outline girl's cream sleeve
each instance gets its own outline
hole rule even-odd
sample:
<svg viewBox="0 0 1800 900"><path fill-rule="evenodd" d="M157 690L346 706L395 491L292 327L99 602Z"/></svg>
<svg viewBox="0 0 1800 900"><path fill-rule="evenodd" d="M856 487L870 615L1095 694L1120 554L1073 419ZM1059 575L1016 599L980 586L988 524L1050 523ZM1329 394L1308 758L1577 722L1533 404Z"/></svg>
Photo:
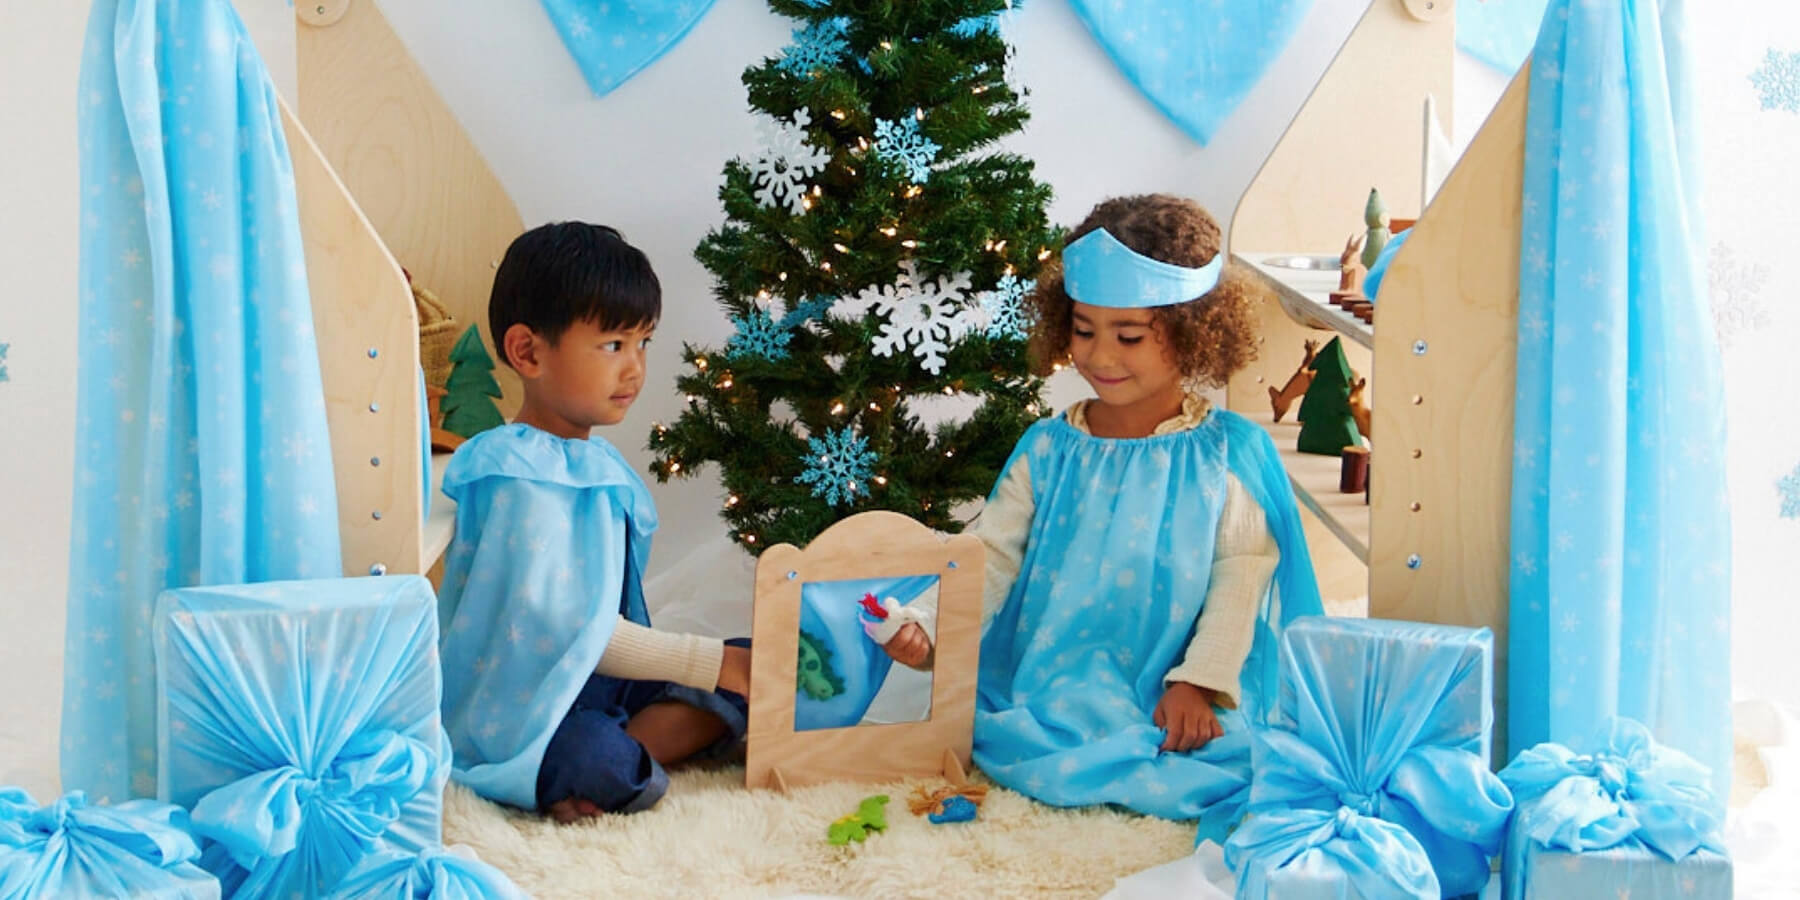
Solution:
<svg viewBox="0 0 1800 900"><path fill-rule="evenodd" d="M982 613L983 633L1004 604L1020 572L1035 509L1026 455L1020 454L1003 476L997 488L974 524L972 531L985 544L985 562ZM928 617L921 625L935 641L936 594L929 598L910 605Z"/></svg>
<svg viewBox="0 0 1800 900"><path fill-rule="evenodd" d="M1218 528L1206 599L1184 659L1167 674L1165 682L1186 682L1215 692L1219 706L1235 709L1241 696L1240 673L1252 645L1258 613L1279 559L1279 549L1268 529L1263 509L1248 493L1235 476L1228 476L1227 497Z"/></svg>

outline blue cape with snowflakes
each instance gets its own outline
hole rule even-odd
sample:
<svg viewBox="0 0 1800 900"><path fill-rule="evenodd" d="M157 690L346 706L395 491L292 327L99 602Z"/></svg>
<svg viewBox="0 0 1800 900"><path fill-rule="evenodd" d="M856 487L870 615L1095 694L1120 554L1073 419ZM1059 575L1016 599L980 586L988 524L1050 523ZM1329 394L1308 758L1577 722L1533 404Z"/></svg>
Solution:
<svg viewBox="0 0 1800 900"><path fill-rule="evenodd" d="M939 582L935 575L803 583L801 591L801 652L796 689L795 730L800 731L853 726L861 721L883 686L893 661L870 631L876 621L862 602L863 597L893 598L902 606L917 601Z"/></svg>
<svg viewBox="0 0 1800 900"><path fill-rule="evenodd" d="M1013 453L1028 460L1035 511L1020 576L983 638L973 759L995 781L1053 806L1115 804L1167 819L1201 819L1200 837L1217 841L1241 817L1250 784L1250 721L1265 721L1277 684L1275 625L1322 609L1291 486L1268 433L1237 414L1214 409L1200 425L1184 431L1137 440L1090 437L1059 416L1029 428ZM1229 472L1264 511L1281 555L1243 672L1239 709L1217 711L1226 733L1193 753L1161 753L1162 731L1151 722L1169 670L1179 662L1194 633L1210 579L1217 528L1227 492Z"/></svg>
<svg viewBox="0 0 1800 900"><path fill-rule="evenodd" d="M510 424L481 433L459 448L445 471L443 489L457 503L455 540L448 551L439 608L442 642L444 724L451 737L455 778L486 798L534 810L537 773L549 739L601 658L620 614L636 623L649 625L640 583L657 518L648 490L617 450L602 439L565 440L527 425Z"/></svg>

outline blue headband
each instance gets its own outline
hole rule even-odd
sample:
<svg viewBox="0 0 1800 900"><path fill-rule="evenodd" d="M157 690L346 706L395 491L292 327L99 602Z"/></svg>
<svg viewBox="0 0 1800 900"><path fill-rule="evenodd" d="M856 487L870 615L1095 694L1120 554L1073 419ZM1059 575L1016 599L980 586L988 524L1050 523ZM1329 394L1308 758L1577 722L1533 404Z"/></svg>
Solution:
<svg viewBox="0 0 1800 900"><path fill-rule="evenodd" d="M1103 228L1098 228L1066 246L1062 254L1064 290L1075 300L1089 305L1125 309L1168 306L1198 299L1216 286L1222 273L1225 254L1221 251L1207 264L1199 268L1189 268L1158 261L1131 250Z"/></svg>

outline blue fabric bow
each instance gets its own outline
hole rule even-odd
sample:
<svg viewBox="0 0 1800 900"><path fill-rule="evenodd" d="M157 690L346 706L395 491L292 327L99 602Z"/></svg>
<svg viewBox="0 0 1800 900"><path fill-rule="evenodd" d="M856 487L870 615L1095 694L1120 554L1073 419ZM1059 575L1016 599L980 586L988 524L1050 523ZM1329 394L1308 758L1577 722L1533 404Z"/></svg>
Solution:
<svg viewBox="0 0 1800 900"><path fill-rule="evenodd" d="M400 815L402 808L432 780L432 752L420 742L391 731L365 733L353 739L320 777L312 777L295 766L285 765L247 776L208 793L195 806L193 816L196 832L222 845L238 865L250 871L266 860L283 856L295 850L303 830L318 843L315 852L340 856L346 866L367 851Z"/></svg>
<svg viewBox="0 0 1800 900"><path fill-rule="evenodd" d="M72 792L50 805L39 808L25 790L0 787L0 899L13 900L41 897L106 895L139 896L154 894L187 898L217 898L218 883L190 865L201 854L197 843L186 827L186 814L178 807L146 800L130 801L113 806L89 806L83 791Z"/></svg>
<svg viewBox="0 0 1800 900"><path fill-rule="evenodd" d="M1514 793L1519 806L1518 833L1543 847L1579 852L1644 845L1676 862L1701 849L1724 853L1716 800L1709 788L1710 770L1684 753L1657 745L1645 725L1619 716L1606 722L1578 751L1556 743L1544 743L1521 752L1499 775ZM1521 863L1528 846L1516 839L1508 854Z"/></svg>
<svg viewBox="0 0 1800 900"><path fill-rule="evenodd" d="M1282 634L1282 676L1277 727L1258 730L1252 737L1254 778L1248 802L1253 821L1270 819L1270 825L1242 829L1227 843L1227 860L1242 879L1258 877L1249 870L1273 869L1316 845L1300 840L1344 808L1360 817L1384 820L1409 833L1425 858L1404 855L1409 845L1389 840L1371 826L1360 826L1339 835L1340 840L1372 836L1357 848L1306 855L1302 865L1323 865L1331 859L1380 860L1376 868L1344 867L1344 877L1370 898L1393 894L1386 872L1404 873L1425 862L1445 897L1478 892L1489 878L1488 859L1499 852L1513 804L1505 785L1490 771L1482 754L1491 707L1486 698L1492 681L1486 666L1492 637L1488 631L1413 623L1309 617L1297 620Z"/></svg>
<svg viewBox="0 0 1800 900"><path fill-rule="evenodd" d="M475 858L440 848L429 848L417 854L388 852L368 857L345 877L331 898L335 900L352 900L356 898L379 897L407 900L411 898L438 900L523 900L527 896L498 869Z"/></svg>
<svg viewBox="0 0 1800 900"><path fill-rule="evenodd" d="M1415 898L1439 900L1439 883L1422 846L1404 827L1342 807L1335 812L1307 809L1281 809L1251 816L1234 834L1225 849L1226 863L1241 874L1238 889L1239 897L1268 897L1275 871L1295 873L1282 877L1346 884L1365 898Z"/></svg>

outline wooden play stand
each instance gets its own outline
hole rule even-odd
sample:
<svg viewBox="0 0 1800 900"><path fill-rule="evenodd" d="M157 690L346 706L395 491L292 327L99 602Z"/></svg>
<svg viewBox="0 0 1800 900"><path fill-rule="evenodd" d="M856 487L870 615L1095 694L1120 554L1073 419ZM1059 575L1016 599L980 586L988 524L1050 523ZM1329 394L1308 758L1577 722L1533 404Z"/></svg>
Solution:
<svg viewBox="0 0 1800 900"><path fill-rule="evenodd" d="M786 543L766 549L757 564L752 633L754 647L747 742L746 782L749 787L783 789L831 781L889 781L906 777L942 777L957 785L964 784L972 747L985 551L978 537L966 534L945 539L905 515L876 510L846 518L824 531L803 550ZM802 588L803 584L928 574L940 576L935 655L929 719L921 722L869 725L798 732L794 728Z"/></svg>
<svg viewBox="0 0 1800 900"><path fill-rule="evenodd" d="M1235 213L1229 242L1234 256L1266 289L1259 307L1261 358L1230 381L1227 405L1270 430L1294 484L1328 612L1351 614L1364 596L1371 617L1488 627L1495 631L1497 744L1503 746L1513 418L1523 147L1529 64L1520 71L1421 214L1429 140L1422 140L1420 111L1429 105L1450 116L1455 38L1452 0L1371 0L1370 7L1244 195ZM1296 452L1297 423L1273 421L1269 392L1290 380L1306 341L1322 342L1340 336L1351 366L1366 379L1373 428L1369 499L1340 491L1340 460ZM1328 301L1339 272L1298 269L1296 262L1338 257L1372 187L1378 188L1394 217L1419 217L1406 244L1391 262L1370 323L1359 321Z"/></svg>

